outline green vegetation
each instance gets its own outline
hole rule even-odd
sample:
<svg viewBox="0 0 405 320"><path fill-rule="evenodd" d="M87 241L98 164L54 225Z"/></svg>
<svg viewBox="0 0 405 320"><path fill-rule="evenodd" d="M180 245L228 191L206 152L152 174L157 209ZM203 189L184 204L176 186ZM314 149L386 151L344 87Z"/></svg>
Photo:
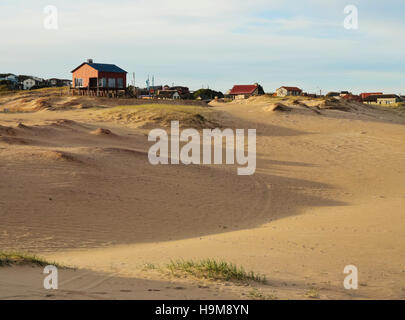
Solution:
<svg viewBox="0 0 405 320"><path fill-rule="evenodd" d="M190 260L184 261L186 260L173 261L167 266L171 273L176 275L181 274L188 274L198 278L228 281L251 281L263 283L267 283L265 276L257 274L252 271L246 272L243 267L230 263L222 261L218 261L211 259L206 259L197 262Z"/></svg>
<svg viewBox="0 0 405 320"><path fill-rule="evenodd" d="M143 271L154 270L156 270L160 268L154 264L150 263L147 263L143 265L142 268Z"/></svg>
<svg viewBox="0 0 405 320"><path fill-rule="evenodd" d="M200 89L196 91L195 91L193 95L195 100L196 99L200 97L203 100L211 100L215 98L216 97L221 98L219 99L224 98L224 96L222 92L216 91L209 89Z"/></svg>
<svg viewBox="0 0 405 320"><path fill-rule="evenodd" d="M41 258L34 255L24 253L10 252L0 252L0 267L10 266L15 265L32 265L44 267L48 265L52 265L59 266L58 264L49 262L44 259Z"/></svg>

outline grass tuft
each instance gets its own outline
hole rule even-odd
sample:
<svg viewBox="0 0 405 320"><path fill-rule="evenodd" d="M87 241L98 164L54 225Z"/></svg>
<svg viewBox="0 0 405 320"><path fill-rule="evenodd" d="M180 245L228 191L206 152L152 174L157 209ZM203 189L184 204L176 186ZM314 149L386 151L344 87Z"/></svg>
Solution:
<svg viewBox="0 0 405 320"><path fill-rule="evenodd" d="M263 293L257 289L252 289L249 293L249 298L256 300L277 300L278 298L276 295L272 294L273 295L268 295Z"/></svg>
<svg viewBox="0 0 405 320"><path fill-rule="evenodd" d="M257 274L252 271L246 272L244 268L231 263L210 259L206 259L197 262L190 260L183 260L173 261L166 267L174 274L182 273L189 274L198 278L215 280L236 281L251 281L263 283L267 283L265 276Z"/></svg>
<svg viewBox="0 0 405 320"><path fill-rule="evenodd" d="M58 264L49 262L44 259L34 255L24 253L10 252L0 252L0 267L10 266L15 265L33 265L43 267L50 265L55 265L53 266L62 267Z"/></svg>
<svg viewBox="0 0 405 320"><path fill-rule="evenodd" d="M307 291L305 295L306 295L307 298L314 299L320 299L320 295L318 289L316 288L311 288L311 289Z"/></svg>

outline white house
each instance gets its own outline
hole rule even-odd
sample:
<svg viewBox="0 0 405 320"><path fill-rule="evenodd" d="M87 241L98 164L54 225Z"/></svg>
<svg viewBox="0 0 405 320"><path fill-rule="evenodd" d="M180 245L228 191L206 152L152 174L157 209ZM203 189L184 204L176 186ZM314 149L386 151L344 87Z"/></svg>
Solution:
<svg viewBox="0 0 405 320"><path fill-rule="evenodd" d="M36 81L34 79L30 78L27 79L22 82L23 86L23 90L29 90L34 86L36 85Z"/></svg>
<svg viewBox="0 0 405 320"><path fill-rule="evenodd" d="M299 96L302 94L302 90L300 88L296 87L294 87L282 86L276 90L276 95L279 96L283 97L288 96Z"/></svg>
<svg viewBox="0 0 405 320"><path fill-rule="evenodd" d="M158 99L172 99L174 100L181 99L181 96L177 90L159 90L157 96Z"/></svg>

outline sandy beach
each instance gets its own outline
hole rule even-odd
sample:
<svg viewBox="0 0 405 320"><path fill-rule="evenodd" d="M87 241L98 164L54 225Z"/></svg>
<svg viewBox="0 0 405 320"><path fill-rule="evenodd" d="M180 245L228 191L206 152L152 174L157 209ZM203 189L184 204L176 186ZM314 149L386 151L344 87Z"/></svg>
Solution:
<svg viewBox="0 0 405 320"><path fill-rule="evenodd" d="M60 290L50 293L42 289L42 268L30 266L0 267L0 299L54 299L244 299L248 298L299 299L405 299L405 118L403 112L354 102L326 107L320 99L303 98L299 100L258 97L226 103L212 102L209 107L188 106L190 112L176 106L120 106L122 102L109 99L64 97L51 92L48 96L0 97L0 113L7 107L9 112L0 114L0 250L29 252L76 269L61 270ZM234 165L182 165L152 166L148 160L149 141L147 135L151 128L168 128L172 119L179 119L183 128L193 127L199 130L214 127L257 130L257 170L253 176L238 176ZM174 259L222 259L266 276L268 283L242 284L174 276L146 266L163 266ZM359 290L346 290L343 285L346 265L355 265L359 271ZM195 121L195 114L202 115L203 121Z"/></svg>

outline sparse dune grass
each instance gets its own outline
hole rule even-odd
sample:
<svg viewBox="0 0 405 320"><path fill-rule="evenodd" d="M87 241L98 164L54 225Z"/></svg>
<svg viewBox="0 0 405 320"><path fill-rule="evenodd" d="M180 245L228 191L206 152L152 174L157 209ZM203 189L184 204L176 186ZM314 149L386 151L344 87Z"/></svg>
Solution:
<svg viewBox="0 0 405 320"><path fill-rule="evenodd" d="M62 266L56 263L47 261L46 260L35 255L25 253L11 252L0 252L0 267L10 266L17 265L21 266L22 265L30 265L44 267L48 265L52 265L60 267Z"/></svg>
<svg viewBox="0 0 405 320"><path fill-rule="evenodd" d="M171 121L179 120L181 127L202 128L212 128L220 126L214 119L214 111L206 107L183 105L148 104L144 105L118 106L104 110L102 116L106 120L113 120L128 123L147 123L158 124L164 126L170 126Z"/></svg>
<svg viewBox="0 0 405 320"><path fill-rule="evenodd" d="M253 288L248 294L249 298L253 299L254 300L276 300L279 298L274 294L266 294L262 292L256 288Z"/></svg>
<svg viewBox="0 0 405 320"><path fill-rule="evenodd" d="M242 282L247 282L252 281L262 283L266 283L266 279L265 276L257 274L252 271L248 272L241 266L237 266L237 265L223 261L219 261L212 259L205 259L200 261L186 260L171 261L167 266L171 273L175 275L190 275L197 278L203 279Z"/></svg>

